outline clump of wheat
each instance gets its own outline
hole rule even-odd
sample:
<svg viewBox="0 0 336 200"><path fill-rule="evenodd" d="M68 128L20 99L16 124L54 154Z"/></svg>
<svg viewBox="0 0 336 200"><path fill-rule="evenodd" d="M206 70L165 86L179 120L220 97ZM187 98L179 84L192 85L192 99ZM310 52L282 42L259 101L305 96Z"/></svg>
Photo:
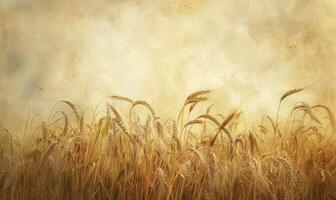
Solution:
<svg viewBox="0 0 336 200"><path fill-rule="evenodd" d="M210 90L198 91L187 97L177 118L162 121L149 103L144 101L134 101L126 97L110 96L114 100L124 101L129 104L129 113L120 112L117 106L107 103L105 108L98 114L94 112L93 120L85 120L83 112L79 112L79 107L68 101L62 101L70 110L62 109L50 114L50 120L40 122L38 126L27 128L25 135L13 133L4 127L0 127L0 199L333 199L336 195L335 119L331 109L323 105L310 105L304 102L298 102L291 111L286 121L279 122L280 105L290 96L303 90L295 89L281 95L278 112L275 118L265 114L260 123L250 127L241 126L240 112L224 113L214 113L213 105L202 107L207 101ZM138 118L147 115L147 121L141 122ZM146 108L139 111L141 106Z"/></svg>

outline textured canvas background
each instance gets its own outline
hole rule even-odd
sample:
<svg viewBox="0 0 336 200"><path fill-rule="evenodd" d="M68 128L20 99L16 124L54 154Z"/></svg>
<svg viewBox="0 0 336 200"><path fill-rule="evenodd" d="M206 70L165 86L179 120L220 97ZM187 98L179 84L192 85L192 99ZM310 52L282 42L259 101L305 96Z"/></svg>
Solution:
<svg viewBox="0 0 336 200"><path fill-rule="evenodd" d="M28 112L42 114L59 100L66 99L82 105L93 105L113 94L143 99L151 102L161 115L168 116L175 115L187 94L199 89L214 89L213 101L217 102L218 107L233 108L240 106L248 113L274 112L279 96L284 92L293 88L304 87L308 90L297 98L312 102L319 102L331 106L335 105L336 77L336 3L331 0L138 0L91 1L86 0L1 0L0 8L0 122L9 126L26 117Z"/></svg>

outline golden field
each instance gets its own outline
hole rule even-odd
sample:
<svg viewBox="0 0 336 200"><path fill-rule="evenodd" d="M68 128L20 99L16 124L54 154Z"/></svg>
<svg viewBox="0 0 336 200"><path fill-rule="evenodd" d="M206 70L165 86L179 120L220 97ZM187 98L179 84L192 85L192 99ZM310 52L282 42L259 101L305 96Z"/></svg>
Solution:
<svg viewBox="0 0 336 200"><path fill-rule="evenodd" d="M0 0L0 200L63 200L124 199L165 200L182 199L267 200L336 199L336 124L334 114L336 110L336 0L70 0Z"/></svg>
<svg viewBox="0 0 336 200"><path fill-rule="evenodd" d="M27 121L24 133L13 133L5 128L1 128L0 151L0 199L336 199L336 153L335 120L333 113L324 105L309 105L304 102L298 102L292 108L287 118L279 118L282 107L288 107L285 100L303 89L295 89L281 95L278 112L273 116L265 115L260 119L255 119L255 124L250 127L246 127L242 113L238 110L228 113L221 113L210 104L207 97L210 91L200 91L188 96L177 118L160 119L150 104L144 101L135 101L125 97L111 96L112 103L107 103L103 112L96 108L83 110L68 101L60 101L50 113L49 118L43 121L34 118ZM128 106L128 112L119 112L119 106Z"/></svg>

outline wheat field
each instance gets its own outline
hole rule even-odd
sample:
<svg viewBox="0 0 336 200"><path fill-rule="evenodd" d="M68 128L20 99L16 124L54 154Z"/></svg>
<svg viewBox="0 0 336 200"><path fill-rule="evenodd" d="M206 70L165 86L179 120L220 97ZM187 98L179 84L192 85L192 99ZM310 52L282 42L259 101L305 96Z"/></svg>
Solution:
<svg viewBox="0 0 336 200"><path fill-rule="evenodd" d="M177 118L164 120L158 117L150 104L144 101L136 101L122 96L110 96L114 103L106 103L106 110L99 112L97 108L85 112L68 101L61 101L57 105L62 104L62 109L53 109L48 120L42 121L32 119L27 121L24 134L14 134L5 128L1 128L0 199L336 199L336 155L335 118L329 109L322 105L309 105L303 102L297 102L286 119L280 119L279 114L287 98L303 89L295 89L286 93L280 98L279 111L274 117L266 115L251 127L244 127L240 111L236 110L231 113L219 114L208 102L207 94L211 91L200 91L190 95L186 100ZM129 107L129 112L121 113L118 108L122 103ZM90 113L92 116L90 120L84 117ZM145 116L146 120L140 120L141 116Z"/></svg>
<svg viewBox="0 0 336 200"><path fill-rule="evenodd" d="M336 0L0 0L0 200L208 200L329 200L336 199L336 28Z"/></svg>

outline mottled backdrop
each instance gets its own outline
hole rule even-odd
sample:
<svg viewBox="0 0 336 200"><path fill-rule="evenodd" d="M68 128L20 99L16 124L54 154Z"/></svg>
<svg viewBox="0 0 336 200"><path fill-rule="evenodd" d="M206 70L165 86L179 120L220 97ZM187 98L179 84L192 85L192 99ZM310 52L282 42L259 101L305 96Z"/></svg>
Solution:
<svg viewBox="0 0 336 200"><path fill-rule="evenodd" d="M18 121L26 118L28 112L46 115L57 100L68 99L80 105L93 105L113 94L148 100L164 116L175 115L187 94L199 89L214 89L213 99L221 108L241 108L252 115L263 112L273 113L277 102L282 93L290 89L300 87L306 88L306 92L296 97L313 103L318 102L331 106L335 106L336 76L336 3L332 0L104 0L0 0L0 123L9 126L16 126Z"/></svg>

